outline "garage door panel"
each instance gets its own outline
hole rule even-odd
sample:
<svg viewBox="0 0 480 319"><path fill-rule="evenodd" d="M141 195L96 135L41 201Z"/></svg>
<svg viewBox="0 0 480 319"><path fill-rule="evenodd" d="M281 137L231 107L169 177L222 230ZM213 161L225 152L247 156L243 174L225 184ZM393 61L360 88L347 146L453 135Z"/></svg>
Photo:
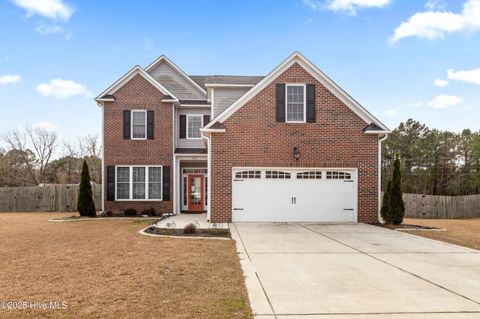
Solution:
<svg viewBox="0 0 480 319"><path fill-rule="evenodd" d="M256 169L256 174L241 174L234 170L233 189L232 188L233 221L266 221L298 221L327 222L349 222L356 221L356 197L355 193L356 181L355 170L342 171L321 169L289 169L281 170ZM240 176L252 176L256 178L234 178Z"/></svg>
<svg viewBox="0 0 480 319"><path fill-rule="evenodd" d="M256 222L257 214L252 214L252 212L261 211L265 212L272 211L278 214L284 214L288 213L289 206L291 203L291 196L288 185L288 182L283 180L272 185L265 180L260 180L248 179L250 180L236 181L234 182L233 201L233 209L236 216L243 221L251 220Z"/></svg>
<svg viewBox="0 0 480 319"><path fill-rule="evenodd" d="M295 187L298 191L295 196L296 197L294 210L297 212L297 218L304 217L302 221L306 220L311 221L323 220L328 221L353 221L354 207L353 192L353 188L351 183L340 181L334 181L336 182L311 180L305 181L297 180Z"/></svg>

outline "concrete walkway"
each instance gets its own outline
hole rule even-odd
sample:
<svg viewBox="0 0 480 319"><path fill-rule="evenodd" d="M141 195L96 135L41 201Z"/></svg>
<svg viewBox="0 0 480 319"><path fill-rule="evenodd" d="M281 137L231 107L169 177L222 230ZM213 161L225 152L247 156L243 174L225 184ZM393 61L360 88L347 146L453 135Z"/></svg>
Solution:
<svg viewBox="0 0 480 319"><path fill-rule="evenodd" d="M245 278L251 305L256 319L282 318L287 319L418 319L467 319L480 318L480 251L465 248L364 224L337 225L285 223L238 223L231 226L232 236L237 242L237 247Z"/></svg>

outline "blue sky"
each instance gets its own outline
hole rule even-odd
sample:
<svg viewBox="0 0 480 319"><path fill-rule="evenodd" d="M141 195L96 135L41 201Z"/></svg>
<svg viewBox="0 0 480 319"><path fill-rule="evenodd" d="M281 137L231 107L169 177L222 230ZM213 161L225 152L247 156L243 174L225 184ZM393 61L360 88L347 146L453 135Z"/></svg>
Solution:
<svg viewBox="0 0 480 319"><path fill-rule="evenodd" d="M313 0L251 1L156 1L0 0L0 105L3 112L0 118L0 134L16 127L39 126L56 130L62 140L100 132L101 111L92 99L136 64L144 67L163 53L189 74L223 74L264 75L294 51L299 50L356 99L391 128L411 117L432 127L460 131L464 128L480 130L480 0L416 0Z"/></svg>

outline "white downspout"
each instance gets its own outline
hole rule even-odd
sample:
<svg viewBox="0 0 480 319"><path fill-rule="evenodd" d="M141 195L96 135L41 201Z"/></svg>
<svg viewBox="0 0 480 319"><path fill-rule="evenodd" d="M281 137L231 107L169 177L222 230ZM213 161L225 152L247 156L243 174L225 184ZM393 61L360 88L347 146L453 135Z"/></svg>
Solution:
<svg viewBox="0 0 480 319"><path fill-rule="evenodd" d="M207 140L207 168L208 184L208 188L207 192L208 196L207 205L208 205L207 210L207 222L210 222L211 218L211 191L212 187L211 170L211 135L209 134L204 136Z"/></svg>
<svg viewBox="0 0 480 319"><path fill-rule="evenodd" d="M176 189L177 185L176 181L177 181L176 160L175 152L176 134L175 126L176 122L176 118L175 105L176 104L172 103L172 136L173 140L172 143L173 165L171 177L173 177L173 187L172 198L173 202L172 204L173 210L173 214L177 215L177 191Z"/></svg>
<svg viewBox="0 0 480 319"><path fill-rule="evenodd" d="M101 157L102 155L101 164L102 166L101 171L102 169L101 178L101 206L102 212L100 213L105 213L105 203L104 188L106 187L105 176L105 146L104 139L105 141L104 134L104 130L105 132L104 125L104 112L105 110L103 105L101 105L102 111L101 119L102 121L101 126L102 124L102 152Z"/></svg>
<svg viewBox="0 0 480 319"><path fill-rule="evenodd" d="M382 142L386 140L388 136L386 133L383 137L379 138L378 149L378 213L377 211L378 217L378 221L382 223L381 212L380 214L381 208L381 203L382 199L381 186L382 166Z"/></svg>

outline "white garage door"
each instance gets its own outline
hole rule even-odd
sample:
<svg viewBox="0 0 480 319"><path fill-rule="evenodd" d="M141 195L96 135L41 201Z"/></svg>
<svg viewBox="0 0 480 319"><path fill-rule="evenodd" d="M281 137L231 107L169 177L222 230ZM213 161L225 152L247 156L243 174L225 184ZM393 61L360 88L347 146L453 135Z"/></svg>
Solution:
<svg viewBox="0 0 480 319"><path fill-rule="evenodd" d="M233 172L232 213L232 221L238 222L356 222L357 218L356 192L357 178L355 169L281 169L235 168Z"/></svg>

